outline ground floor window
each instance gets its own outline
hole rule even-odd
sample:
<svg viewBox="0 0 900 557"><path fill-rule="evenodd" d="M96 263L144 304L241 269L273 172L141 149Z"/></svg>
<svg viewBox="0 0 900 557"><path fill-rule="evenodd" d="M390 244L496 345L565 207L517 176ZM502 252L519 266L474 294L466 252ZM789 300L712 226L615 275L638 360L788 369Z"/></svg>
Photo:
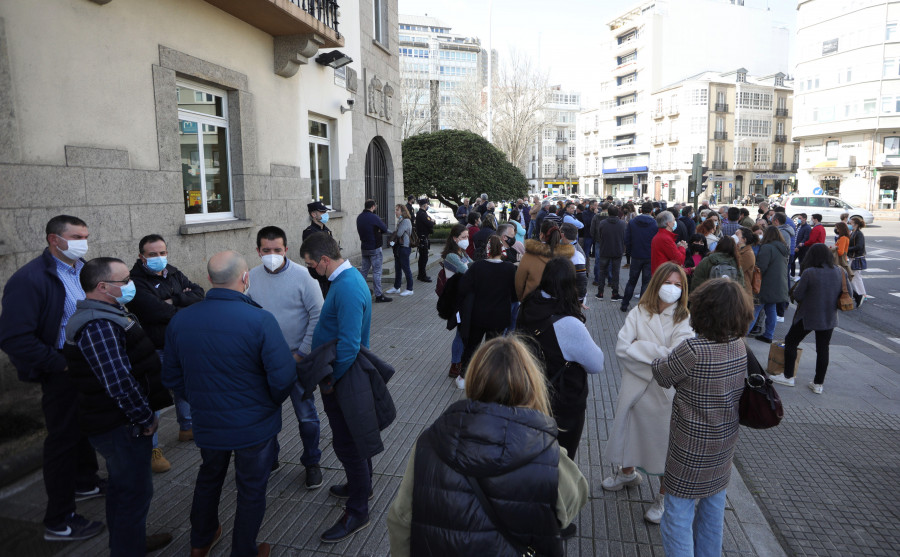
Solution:
<svg viewBox="0 0 900 557"><path fill-rule="evenodd" d="M311 185L311 198L331 206L332 200L330 161L330 131L328 122L309 119L309 150Z"/></svg>
<svg viewBox="0 0 900 557"><path fill-rule="evenodd" d="M894 209L897 205L898 181L898 176L882 176L879 181L879 192L878 207L881 209Z"/></svg>
<svg viewBox="0 0 900 557"><path fill-rule="evenodd" d="M179 137L185 210L188 222L233 218L233 208L230 169L227 101L225 93L208 87L184 82L176 82L179 125Z"/></svg>
<svg viewBox="0 0 900 557"><path fill-rule="evenodd" d="M840 184L840 179L825 179L820 181L820 186L823 191L822 195L835 196L839 196Z"/></svg>

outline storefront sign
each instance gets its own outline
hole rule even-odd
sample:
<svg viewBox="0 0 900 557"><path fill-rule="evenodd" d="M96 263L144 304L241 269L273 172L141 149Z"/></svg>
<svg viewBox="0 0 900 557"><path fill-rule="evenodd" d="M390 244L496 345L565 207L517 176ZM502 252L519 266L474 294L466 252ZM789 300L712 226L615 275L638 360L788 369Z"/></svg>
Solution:
<svg viewBox="0 0 900 557"><path fill-rule="evenodd" d="M792 175L787 173L758 173L754 175L754 179L759 180L786 180L792 177Z"/></svg>

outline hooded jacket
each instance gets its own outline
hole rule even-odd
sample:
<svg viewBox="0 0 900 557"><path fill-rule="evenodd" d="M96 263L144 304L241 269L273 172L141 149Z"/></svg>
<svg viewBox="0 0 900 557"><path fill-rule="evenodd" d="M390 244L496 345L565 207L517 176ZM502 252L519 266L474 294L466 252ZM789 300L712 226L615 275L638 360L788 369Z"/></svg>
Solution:
<svg viewBox="0 0 900 557"><path fill-rule="evenodd" d="M671 261L679 265L683 265L686 257L686 249L675 244L678 235L666 229L658 229L657 234L653 237L651 245L651 275L663 263ZM637 257L633 251L631 257Z"/></svg>
<svg viewBox="0 0 900 557"><path fill-rule="evenodd" d="M795 251L796 241L796 234L795 230L791 224L778 225L778 230L780 231L786 243L789 247L789 255L793 255Z"/></svg>
<svg viewBox="0 0 900 557"><path fill-rule="evenodd" d="M557 426L552 418L536 410L509 407L498 404L463 400L453 404L418 439L415 456L410 551L411 555L447 556L468 555L515 556L519 555L500 533L488 517L466 478L471 476L478 482L508 531L524 546L533 548L538 555L562 556L563 550L555 508L558 491L560 450L557 441Z"/></svg>
<svg viewBox="0 0 900 557"><path fill-rule="evenodd" d="M761 246L757 255L756 263L762 274L759 298L759 304L789 302L788 274L788 259L789 255L787 245L781 242L775 241Z"/></svg>
<svg viewBox="0 0 900 557"><path fill-rule="evenodd" d="M595 245L595 252L597 257L621 257L624 253L625 238L627 226L618 216L614 216L602 220L597 225L593 227L592 233Z"/></svg>
<svg viewBox="0 0 900 557"><path fill-rule="evenodd" d="M560 243L552 253L549 245L538 240L526 240L525 246L526 252L520 261L515 280L516 294L520 302L539 285L546 263L553 257L561 257L569 259L576 253L573 245Z"/></svg>
<svg viewBox="0 0 900 557"><path fill-rule="evenodd" d="M626 250L630 253L632 258L641 259L651 259L651 244L658 231L658 227L655 219L646 214L642 214L635 217L628 223L625 234L625 242Z"/></svg>

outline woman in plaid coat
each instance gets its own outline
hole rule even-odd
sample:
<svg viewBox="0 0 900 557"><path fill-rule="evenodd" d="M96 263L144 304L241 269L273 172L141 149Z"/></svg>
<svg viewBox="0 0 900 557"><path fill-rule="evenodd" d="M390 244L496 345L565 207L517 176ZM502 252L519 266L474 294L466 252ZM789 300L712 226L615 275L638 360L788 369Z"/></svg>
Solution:
<svg viewBox="0 0 900 557"><path fill-rule="evenodd" d="M666 557L721 555L726 488L729 481L739 424L738 407L747 370L746 346L742 339L753 317L753 306L748 294L739 283L724 278L707 281L690 294L691 325L698 336L684 341L666 358L654 360L651 366L656 380L661 387L675 387L668 448L663 483L665 490L665 512L660 526Z"/></svg>

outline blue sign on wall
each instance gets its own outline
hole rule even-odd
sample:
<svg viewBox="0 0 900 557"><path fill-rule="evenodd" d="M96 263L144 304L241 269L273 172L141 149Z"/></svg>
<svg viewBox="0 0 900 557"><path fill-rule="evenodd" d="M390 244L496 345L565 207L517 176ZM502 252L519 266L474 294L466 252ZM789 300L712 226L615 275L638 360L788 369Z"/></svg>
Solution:
<svg viewBox="0 0 900 557"><path fill-rule="evenodd" d="M196 122L179 120L181 132L185 134L194 134L198 133L198 125Z"/></svg>
<svg viewBox="0 0 900 557"><path fill-rule="evenodd" d="M816 195L822 195L824 194L824 190L820 187L817 187L813 189L813 194Z"/></svg>

